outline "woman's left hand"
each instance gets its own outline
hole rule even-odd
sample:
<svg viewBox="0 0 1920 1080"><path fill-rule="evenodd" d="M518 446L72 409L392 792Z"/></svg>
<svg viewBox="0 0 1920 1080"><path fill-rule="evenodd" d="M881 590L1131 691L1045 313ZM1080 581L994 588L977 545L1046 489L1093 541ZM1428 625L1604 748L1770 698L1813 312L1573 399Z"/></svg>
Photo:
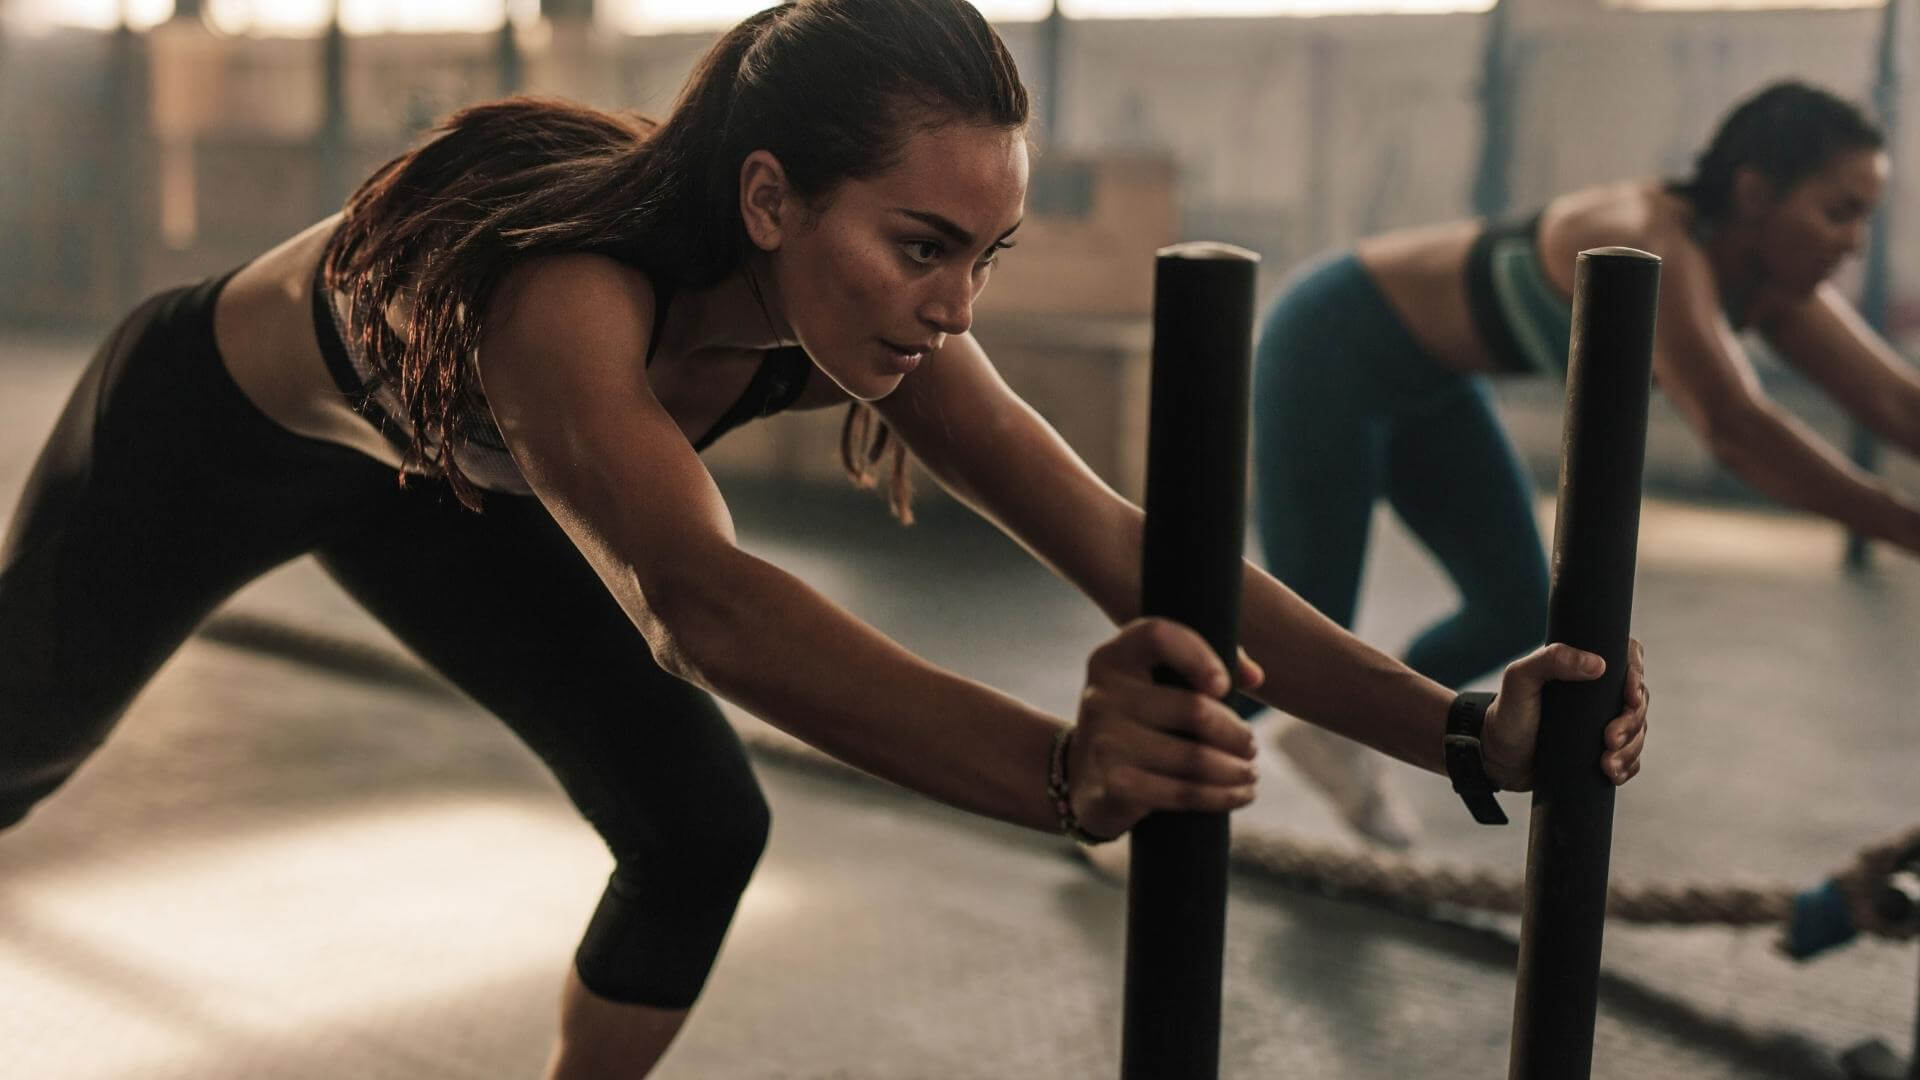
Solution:
<svg viewBox="0 0 1920 1080"><path fill-rule="evenodd" d="M1503 673L1500 691L1487 711L1482 736L1482 753L1488 777L1503 790L1527 791L1531 786L1533 757L1540 719L1542 692L1548 681L1579 682L1598 678L1604 671L1604 661L1598 656L1561 643L1549 644L1510 664ZM1647 733L1649 693L1645 681L1643 648L1638 641L1630 638L1623 711L1606 725L1598 769L1616 785L1623 784L1638 774Z"/></svg>

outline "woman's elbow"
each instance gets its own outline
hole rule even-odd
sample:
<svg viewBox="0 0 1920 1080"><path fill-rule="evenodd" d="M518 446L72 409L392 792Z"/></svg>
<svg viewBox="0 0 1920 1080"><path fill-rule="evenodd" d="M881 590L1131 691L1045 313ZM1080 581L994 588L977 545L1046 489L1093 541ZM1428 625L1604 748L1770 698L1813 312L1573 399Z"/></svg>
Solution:
<svg viewBox="0 0 1920 1080"><path fill-rule="evenodd" d="M1920 388L1889 399L1893 413L1886 427L1881 429L1892 442L1910 454L1920 458Z"/></svg>
<svg viewBox="0 0 1920 1080"><path fill-rule="evenodd" d="M1723 404L1703 411L1699 427L1702 438L1709 452L1716 461L1737 473L1744 475L1756 464L1766 456L1758 451L1759 436L1764 426L1764 407L1752 403Z"/></svg>
<svg viewBox="0 0 1920 1080"><path fill-rule="evenodd" d="M728 629L732 621L725 611L724 598L696 581L668 580L651 582L643 589L644 603L633 619L646 641L656 664L671 675L711 690L725 680L725 659L738 650Z"/></svg>

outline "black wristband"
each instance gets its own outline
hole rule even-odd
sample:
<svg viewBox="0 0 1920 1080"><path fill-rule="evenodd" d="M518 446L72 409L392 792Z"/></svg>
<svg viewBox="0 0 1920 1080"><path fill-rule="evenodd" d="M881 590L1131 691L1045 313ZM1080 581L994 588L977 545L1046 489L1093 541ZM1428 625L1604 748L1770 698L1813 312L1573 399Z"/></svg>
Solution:
<svg viewBox="0 0 1920 1080"><path fill-rule="evenodd" d="M1486 711L1494 699L1495 694L1480 692L1464 692L1457 695L1448 711L1443 746L1445 765L1455 790L1461 797L1477 822L1492 825L1504 825L1509 821L1492 794L1498 789L1486 773L1481 740Z"/></svg>

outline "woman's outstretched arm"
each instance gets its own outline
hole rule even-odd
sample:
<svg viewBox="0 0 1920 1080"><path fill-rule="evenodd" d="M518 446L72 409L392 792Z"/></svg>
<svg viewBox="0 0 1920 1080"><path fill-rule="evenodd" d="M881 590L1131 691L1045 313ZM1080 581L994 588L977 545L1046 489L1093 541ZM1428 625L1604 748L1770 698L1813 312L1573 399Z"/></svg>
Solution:
<svg viewBox="0 0 1920 1080"><path fill-rule="evenodd" d="M1769 398L1721 310L1711 271L1704 256L1690 242L1676 241L1665 245L1654 363L1655 378L1720 463L1758 491L1785 504L1827 516L1863 534L1920 552L1920 505L1878 477L1859 469L1841 452ZM1905 434L1904 393L1892 394L1890 400L1868 407L1865 400L1879 392L1872 387L1890 381L1891 369L1882 369L1879 380L1862 377L1870 370L1851 354L1829 355L1815 365L1835 384L1873 419ZM1806 351L1813 340L1830 340L1804 322L1795 327L1789 319L1788 339Z"/></svg>
<svg viewBox="0 0 1920 1080"><path fill-rule="evenodd" d="M886 418L943 486L1001 528L1092 599L1117 624L1138 617L1145 513L1099 479L1043 418L1008 388L971 335L955 336L880 406ZM1434 772L1443 771L1442 734L1452 692L1350 634L1271 576L1249 563L1244 569L1240 642L1267 677L1254 696L1275 707ZM1507 786L1522 786L1538 719L1538 688L1550 679L1589 679L1600 673L1579 666L1584 653L1557 645L1515 662L1502 685L1512 710L1496 701L1488 729L1502 728L1503 752L1516 767L1493 766ZM1643 666L1636 647L1627 682L1627 710L1610 725L1602 768L1618 782L1635 772L1646 726Z"/></svg>
<svg viewBox="0 0 1920 1080"><path fill-rule="evenodd" d="M500 429L527 479L643 633L657 662L851 764L961 808L1041 829L1057 829L1061 820L1047 793L1047 771L1059 721L1002 693L929 664L830 602L793 576L739 549L723 500L686 438L651 391L641 363L654 308L651 288L640 274L598 256L570 255L533 261L510 274L492 308L477 363ZM1233 809L1252 799L1251 741L1228 709L1199 694L1152 685L1151 666L1168 663L1204 686L1225 685L1227 674L1196 634L1162 620L1132 625L1092 657L1069 761L1074 809L1084 829L1115 836L1152 809Z"/></svg>
<svg viewBox="0 0 1920 1080"><path fill-rule="evenodd" d="M1824 283L1807 297L1784 307L1761 323L1759 330L1787 360L1811 378L1868 429L1908 455L1920 457L1920 373L1874 331L1833 285Z"/></svg>

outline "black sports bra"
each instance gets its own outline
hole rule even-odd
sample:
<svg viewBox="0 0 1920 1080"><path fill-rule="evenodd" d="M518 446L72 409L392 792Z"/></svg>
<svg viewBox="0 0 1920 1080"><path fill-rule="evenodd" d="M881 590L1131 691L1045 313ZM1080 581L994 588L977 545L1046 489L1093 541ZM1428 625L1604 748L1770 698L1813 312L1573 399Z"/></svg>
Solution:
<svg viewBox="0 0 1920 1080"><path fill-rule="evenodd" d="M344 319L319 266L315 269L312 310L316 339L333 380L355 407L403 456L412 442L412 429L396 396L360 351L349 348ZM810 357L799 346L765 350L755 375L738 399L693 446L696 451L704 450L728 432L752 420L773 415L792 406L805 390L813 366ZM514 462L484 397L477 393L456 413L453 426L462 473L481 489L513 494L531 494L531 489ZM661 292L644 365L651 365L672 298L671 292Z"/></svg>

